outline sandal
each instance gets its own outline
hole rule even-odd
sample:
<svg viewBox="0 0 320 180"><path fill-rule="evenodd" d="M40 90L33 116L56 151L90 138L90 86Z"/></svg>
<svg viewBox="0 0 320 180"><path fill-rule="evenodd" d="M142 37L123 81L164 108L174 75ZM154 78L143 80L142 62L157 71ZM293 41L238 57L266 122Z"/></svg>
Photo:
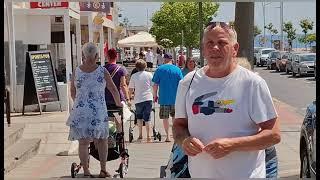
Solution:
<svg viewBox="0 0 320 180"><path fill-rule="evenodd" d="M102 170L101 170L99 175L98 178L104 178L111 177L111 174L106 171Z"/></svg>

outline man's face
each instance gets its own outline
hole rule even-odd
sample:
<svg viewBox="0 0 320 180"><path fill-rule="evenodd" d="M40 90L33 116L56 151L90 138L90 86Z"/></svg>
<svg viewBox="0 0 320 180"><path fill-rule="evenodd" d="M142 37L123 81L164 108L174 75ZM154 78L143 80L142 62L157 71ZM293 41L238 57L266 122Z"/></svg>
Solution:
<svg viewBox="0 0 320 180"><path fill-rule="evenodd" d="M208 65L217 68L221 69L221 68L225 69L230 67L232 65L233 57L236 57L239 46L237 42L232 42L231 37L228 32L224 29L220 27L217 26L204 34L203 46L204 56L206 58Z"/></svg>

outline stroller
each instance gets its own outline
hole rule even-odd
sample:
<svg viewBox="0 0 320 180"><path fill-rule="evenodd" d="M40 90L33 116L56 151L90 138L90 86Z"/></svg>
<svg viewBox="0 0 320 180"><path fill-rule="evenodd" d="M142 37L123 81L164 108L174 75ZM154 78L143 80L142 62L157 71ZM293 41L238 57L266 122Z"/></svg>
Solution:
<svg viewBox="0 0 320 180"><path fill-rule="evenodd" d="M131 119L128 121L130 121L129 130L129 140L130 144L132 142L134 137L133 136L133 130L134 128L137 124L136 111L132 109L129 110L134 114L134 126L132 127ZM152 110L154 117L153 134L154 140L159 139L157 140L161 141L161 136L160 132L156 130L155 123L155 104L154 102ZM143 126L145 126L145 122L143 120Z"/></svg>
<svg viewBox="0 0 320 180"><path fill-rule="evenodd" d="M119 158L120 156L120 164L117 170L114 171L118 173L113 176L115 178L119 176L120 178L124 178L128 171L129 162L129 158L128 149L126 149L125 145L123 123L123 114L122 109L118 109L120 110L107 110L110 112L117 113L119 114L121 118L122 128L122 132L120 133L116 132L116 126L114 122L109 122L109 135L110 133L108 140L108 152L107 161L111 161ZM77 163L73 162L71 166L71 177L74 178L76 177L82 166L80 162L79 166ZM89 154L97 160L99 160L99 156L97 148L95 148L94 142L91 142L89 148ZM88 163L90 159L90 155L88 161Z"/></svg>

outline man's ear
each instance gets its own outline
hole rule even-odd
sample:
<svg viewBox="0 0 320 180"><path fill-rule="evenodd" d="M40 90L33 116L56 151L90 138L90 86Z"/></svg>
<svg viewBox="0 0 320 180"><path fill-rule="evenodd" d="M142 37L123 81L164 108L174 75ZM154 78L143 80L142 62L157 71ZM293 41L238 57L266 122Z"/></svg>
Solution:
<svg viewBox="0 0 320 180"><path fill-rule="evenodd" d="M238 53L239 47L239 43L237 42L233 45L233 49L234 49L232 56L233 54L233 57L236 57Z"/></svg>

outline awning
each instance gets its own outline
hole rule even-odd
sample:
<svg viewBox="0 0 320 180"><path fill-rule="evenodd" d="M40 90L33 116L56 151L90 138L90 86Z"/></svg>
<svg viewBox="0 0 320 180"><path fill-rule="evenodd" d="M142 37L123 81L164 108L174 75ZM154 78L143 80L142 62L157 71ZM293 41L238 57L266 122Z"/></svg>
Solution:
<svg viewBox="0 0 320 180"><path fill-rule="evenodd" d="M132 36L126 38L119 41L118 42L119 47L153 47L158 46L155 39L152 35L147 32L142 31Z"/></svg>

